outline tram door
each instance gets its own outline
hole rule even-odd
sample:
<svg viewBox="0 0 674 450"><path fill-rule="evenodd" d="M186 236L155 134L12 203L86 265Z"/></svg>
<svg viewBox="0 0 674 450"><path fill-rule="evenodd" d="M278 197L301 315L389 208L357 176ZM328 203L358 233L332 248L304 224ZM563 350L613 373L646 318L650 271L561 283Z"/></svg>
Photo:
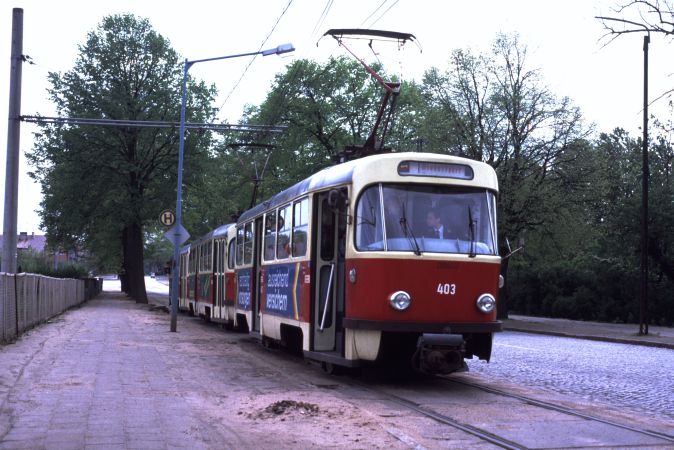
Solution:
<svg viewBox="0 0 674 450"><path fill-rule="evenodd" d="M313 321L313 335L314 351L341 351L341 320L344 308L344 257L346 222L346 215L339 199L346 197L346 191L333 191L317 194L317 213L316 220L317 228L315 245L316 257L316 268L315 277L317 281L314 294Z"/></svg>
<svg viewBox="0 0 674 450"><path fill-rule="evenodd" d="M216 289L215 306L213 316L218 319L224 319L225 282L226 250L226 240L215 240L215 249L214 253L215 257L214 272L216 273L215 280Z"/></svg>
<svg viewBox="0 0 674 450"><path fill-rule="evenodd" d="M261 291L261 257L262 253L261 249L262 243L262 219L261 217L255 220L254 231L253 251L252 286L253 290L252 307L252 321L250 329L254 332L260 332L260 313Z"/></svg>

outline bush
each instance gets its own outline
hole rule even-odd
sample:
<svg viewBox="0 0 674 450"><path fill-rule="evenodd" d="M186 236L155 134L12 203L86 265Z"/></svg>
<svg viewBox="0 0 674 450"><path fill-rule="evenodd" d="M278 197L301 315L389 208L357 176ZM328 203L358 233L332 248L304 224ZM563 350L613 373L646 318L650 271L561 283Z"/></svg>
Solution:
<svg viewBox="0 0 674 450"><path fill-rule="evenodd" d="M75 264L71 263L61 264L54 268L53 263L48 256L32 252L22 253L19 254L17 265L21 272L37 274L57 278L83 278L88 276L88 269L82 264Z"/></svg>
<svg viewBox="0 0 674 450"><path fill-rule="evenodd" d="M580 256L571 260L554 261L546 265L526 264L526 261L511 261L509 270L508 291L510 311L516 313L583 320L590 320L610 322L633 322L639 318L639 267L626 267L617 260L603 259L592 256ZM653 277L649 284L649 308L651 323L662 325L674 325L674 298L671 294L674 289L674 285L666 279L657 279Z"/></svg>

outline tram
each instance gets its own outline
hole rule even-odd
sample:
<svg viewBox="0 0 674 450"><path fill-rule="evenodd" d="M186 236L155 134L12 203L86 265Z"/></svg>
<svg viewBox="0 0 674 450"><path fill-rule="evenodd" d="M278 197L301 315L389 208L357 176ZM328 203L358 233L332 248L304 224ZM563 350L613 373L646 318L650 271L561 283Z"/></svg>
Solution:
<svg viewBox="0 0 674 450"><path fill-rule="evenodd" d="M181 252L181 265L179 299L179 308L193 315L197 315L207 320L233 325L234 321L234 300L235 296L234 275L234 255L229 250L234 248L234 236L235 228L234 224L226 224L210 232L189 245L184 247Z"/></svg>
<svg viewBox="0 0 674 450"><path fill-rule="evenodd" d="M259 336L264 342L277 341L302 351L305 357L321 362L326 369L405 361L424 373L448 373L466 368L464 358L490 359L493 333L502 329L496 318L496 300L499 284L501 259L498 253L496 225L497 176L492 168L485 163L447 155L416 153L388 153L369 156L326 168L243 213L236 222L233 246L236 283L235 324Z"/></svg>

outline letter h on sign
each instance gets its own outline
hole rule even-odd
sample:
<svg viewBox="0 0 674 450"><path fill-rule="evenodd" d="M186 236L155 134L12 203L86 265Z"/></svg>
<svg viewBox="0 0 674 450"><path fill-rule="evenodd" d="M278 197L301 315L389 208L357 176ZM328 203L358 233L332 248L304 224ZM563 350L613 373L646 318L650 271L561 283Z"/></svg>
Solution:
<svg viewBox="0 0 674 450"><path fill-rule="evenodd" d="M160 222L165 226L172 226L175 222L175 216L173 212L169 210L164 210L160 215Z"/></svg>

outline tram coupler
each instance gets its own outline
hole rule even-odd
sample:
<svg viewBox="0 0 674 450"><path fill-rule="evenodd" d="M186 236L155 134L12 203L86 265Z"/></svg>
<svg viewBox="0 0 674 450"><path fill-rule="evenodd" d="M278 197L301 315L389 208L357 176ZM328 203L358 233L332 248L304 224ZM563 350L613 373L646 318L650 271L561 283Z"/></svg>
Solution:
<svg viewBox="0 0 674 450"><path fill-rule="evenodd" d="M467 370L467 366L464 360L465 354L465 342L462 335L458 334L429 334L422 334L418 339L417 344L417 348L412 359L412 363L415 369L426 374L447 374L458 371L463 371Z"/></svg>

